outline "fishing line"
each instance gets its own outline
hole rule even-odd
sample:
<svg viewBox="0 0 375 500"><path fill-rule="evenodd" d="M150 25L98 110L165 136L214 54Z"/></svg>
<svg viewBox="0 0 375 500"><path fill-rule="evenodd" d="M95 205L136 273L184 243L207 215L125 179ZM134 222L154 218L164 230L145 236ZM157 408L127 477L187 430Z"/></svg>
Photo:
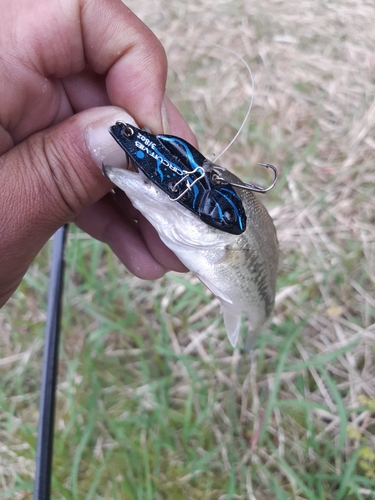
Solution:
<svg viewBox="0 0 375 500"><path fill-rule="evenodd" d="M210 45L219 48L236 56L245 66L250 76L251 86L251 93L250 102L247 111L240 127L228 145L218 155L212 154L210 162L213 164L213 169L218 175L215 179L225 182L225 178L221 177L219 171L225 172L226 169L216 164L217 160L224 154L237 139L250 115L254 99L255 87L253 75L250 67L243 57L231 49L215 44L208 42L204 42ZM265 188L252 183L245 182L237 183L230 181L231 186L243 189L247 189L259 193L265 193L271 190L275 185L278 179L278 171L274 166L268 163L260 163L258 164L272 170L274 175L273 181L269 186Z"/></svg>
<svg viewBox="0 0 375 500"><path fill-rule="evenodd" d="M54 234L50 278L48 294L47 314L41 383L41 394L40 399L36 467L34 487L34 500L49 500L51 492L52 463L56 388L58 369L58 358L62 301L64 266L64 250L68 228L67 223Z"/></svg>
<svg viewBox="0 0 375 500"><path fill-rule="evenodd" d="M251 96L249 106L247 110L246 114L240 127L230 142L218 155L214 155L215 162L225 153L236 140L241 132L245 124L249 117L252 108L254 96L255 88L254 80L252 72L248 64L243 57L231 49L212 43L206 42L210 45L214 46L230 53L234 55L243 63L247 70L250 76L251 86Z"/></svg>

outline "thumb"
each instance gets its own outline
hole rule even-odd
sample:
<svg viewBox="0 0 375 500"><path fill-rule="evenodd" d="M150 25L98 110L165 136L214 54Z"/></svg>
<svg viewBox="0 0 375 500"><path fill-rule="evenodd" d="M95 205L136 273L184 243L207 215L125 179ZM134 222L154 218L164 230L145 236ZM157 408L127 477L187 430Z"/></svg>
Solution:
<svg viewBox="0 0 375 500"><path fill-rule="evenodd" d="M75 219L82 210L100 199L112 188L112 184L104 178L98 166L103 162L117 165L127 161L124 154L109 134L108 128L118 120L134 122L131 117L119 108L111 107L104 107L84 111L51 128L34 134L24 141L11 149L0 157L0 252L1 258L0 275L0 307L3 302L1 295L9 297L19 283L31 262L46 242L57 229L65 223Z"/></svg>

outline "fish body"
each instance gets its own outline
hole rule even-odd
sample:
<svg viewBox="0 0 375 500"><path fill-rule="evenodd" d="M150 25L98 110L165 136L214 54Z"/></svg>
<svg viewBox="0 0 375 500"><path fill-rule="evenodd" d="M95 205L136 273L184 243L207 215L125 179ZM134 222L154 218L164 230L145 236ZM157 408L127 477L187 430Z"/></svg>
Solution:
<svg viewBox="0 0 375 500"><path fill-rule="evenodd" d="M242 200L247 219L247 229L240 235L230 234L211 227L181 205L172 200L140 171L136 172L112 166L103 166L104 173L115 185L124 191L134 205L152 224L167 247L173 251L185 266L197 276L219 299L229 340L234 347L239 337L242 315L248 319L250 339L254 339L271 316L274 304L279 251L276 233L272 219L264 206L252 192L240 189L235 189ZM221 175L230 182L242 183L237 177L225 169Z"/></svg>

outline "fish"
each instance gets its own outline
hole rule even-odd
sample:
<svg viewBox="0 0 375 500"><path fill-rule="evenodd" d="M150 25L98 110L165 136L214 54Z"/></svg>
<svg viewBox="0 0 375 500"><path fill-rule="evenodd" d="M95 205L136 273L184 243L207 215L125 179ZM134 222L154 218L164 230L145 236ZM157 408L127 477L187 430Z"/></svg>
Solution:
<svg viewBox="0 0 375 500"><path fill-rule="evenodd" d="M103 165L103 174L127 195L134 207L142 213L153 226L166 246L173 251L180 260L220 301L226 332L232 347L236 346L241 328L241 317L246 317L248 325L247 345L252 346L262 329L266 327L272 318L274 305L279 256L279 246L275 227L272 219L265 207L253 192L239 188L235 188L242 201L247 218L247 228L241 235L227 233L208 225L194 214L172 199L138 169L131 169L108 165ZM220 176L228 182L238 185L244 184L236 175L220 166Z"/></svg>

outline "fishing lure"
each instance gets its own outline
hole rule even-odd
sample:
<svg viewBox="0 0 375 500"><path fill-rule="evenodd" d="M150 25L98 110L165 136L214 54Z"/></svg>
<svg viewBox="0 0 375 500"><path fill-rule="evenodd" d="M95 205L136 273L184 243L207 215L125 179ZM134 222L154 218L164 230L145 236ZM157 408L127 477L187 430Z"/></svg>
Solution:
<svg viewBox="0 0 375 500"><path fill-rule="evenodd" d="M145 174L152 182L169 195L170 199L179 203L199 217L204 222L218 229L234 234L240 234L246 230L246 216L241 199L231 185L227 182L220 180L211 167L211 163L195 148L183 139L169 135L154 135L127 123L117 122L109 130L111 134L124 151L133 164Z"/></svg>
<svg viewBox="0 0 375 500"><path fill-rule="evenodd" d="M172 201L176 201L195 214L205 223L217 229L236 235L242 234L246 229L246 214L240 197L234 189L236 187L258 192L266 192L273 187L277 178L277 170L270 164L261 164L274 169L275 178L271 186L267 189L251 184L237 184L230 183L219 173L225 169L208 160L194 147L183 139L170 135L154 135L129 124L118 121L108 129L110 133L124 151L133 164L139 169L155 184L166 193Z"/></svg>

